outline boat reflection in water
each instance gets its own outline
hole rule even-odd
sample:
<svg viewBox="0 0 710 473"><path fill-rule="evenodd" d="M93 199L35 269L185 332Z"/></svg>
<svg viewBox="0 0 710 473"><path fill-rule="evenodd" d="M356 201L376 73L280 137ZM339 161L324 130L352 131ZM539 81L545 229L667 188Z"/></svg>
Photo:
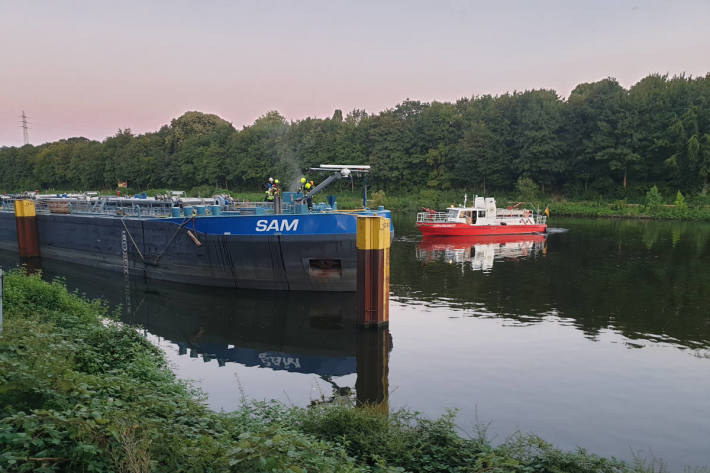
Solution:
<svg viewBox="0 0 710 473"><path fill-rule="evenodd" d="M178 344L179 354L202 358L206 361L215 360L221 366L230 363L273 370L317 375L332 386L334 395L352 395L352 388L338 385L332 379L357 372L355 391L357 401L362 404L386 404L389 353L392 346L391 337L387 329L371 330L358 329L354 325L356 307L354 294L312 293L279 293L219 291L191 290L182 286L180 291L161 290L141 293L130 303L136 308L131 316L131 321L142 325L150 332Z"/></svg>
<svg viewBox="0 0 710 473"><path fill-rule="evenodd" d="M359 329L355 327L356 295L352 293L275 292L202 287L169 283L144 282L132 278L128 280L113 273L46 259L33 261L33 270L41 269L45 279L63 278L71 291L75 289L91 298L103 298L113 307L121 305L121 319L126 323L140 325L147 335L153 335L176 345L178 355L202 359L206 362L214 360L221 366L231 363L271 370L316 375L333 386L333 395L353 395L351 387L339 387L332 379L356 373L355 398L359 404L387 404L389 353L393 346L388 329ZM0 264L7 268L18 264L16 253L0 252Z"/></svg>
<svg viewBox="0 0 710 473"><path fill-rule="evenodd" d="M528 235L503 235L469 236L423 237L416 250L416 256L419 261L426 262L440 261L465 265L470 262L472 271L491 271L496 260L507 260L524 258L540 254L546 254L546 236L542 234L532 234Z"/></svg>

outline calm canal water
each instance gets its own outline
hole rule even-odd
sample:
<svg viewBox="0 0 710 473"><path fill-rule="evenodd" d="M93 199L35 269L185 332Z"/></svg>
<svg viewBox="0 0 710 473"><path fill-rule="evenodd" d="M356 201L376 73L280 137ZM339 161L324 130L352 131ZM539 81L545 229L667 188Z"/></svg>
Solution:
<svg viewBox="0 0 710 473"><path fill-rule="evenodd" d="M49 261L41 262L46 276L63 275L70 287L123 306L124 320L143 325L146 336L165 351L179 376L192 380L207 393L209 404L216 409L235 409L244 399L276 399L299 406L330 399L334 394L351 395L364 402L387 401L391 409L407 407L435 417L450 408L458 409L458 424L468 433L479 424L489 424L488 433L499 441L516 431L533 432L564 450L580 446L600 455L631 459L635 455L662 458L673 470L710 464L710 224L553 218L549 236L422 240L413 225L413 215L400 215L395 220L397 235L391 250L391 297L389 330L362 331L352 328L355 307L353 295L246 292L138 282L124 283L122 276ZM16 264L14 254L1 253L0 264Z"/></svg>

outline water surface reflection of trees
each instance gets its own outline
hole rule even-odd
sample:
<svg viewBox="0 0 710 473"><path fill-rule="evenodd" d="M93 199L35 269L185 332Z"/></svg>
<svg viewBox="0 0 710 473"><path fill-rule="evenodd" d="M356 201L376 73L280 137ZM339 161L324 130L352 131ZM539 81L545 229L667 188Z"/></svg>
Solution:
<svg viewBox="0 0 710 473"><path fill-rule="evenodd" d="M710 312L708 308L710 281L710 224L686 222L556 219L552 224L568 228L569 232L549 234L547 242L548 250L545 255L537 254L497 262L489 273L485 273L445 262L433 264L416 260L417 240L396 241L392 251L392 287L395 297L404 300L445 301L453 308L472 309L529 322L554 314L571 319L573 324L591 337L608 328L619 331L629 338L666 341L694 348L710 346Z"/></svg>

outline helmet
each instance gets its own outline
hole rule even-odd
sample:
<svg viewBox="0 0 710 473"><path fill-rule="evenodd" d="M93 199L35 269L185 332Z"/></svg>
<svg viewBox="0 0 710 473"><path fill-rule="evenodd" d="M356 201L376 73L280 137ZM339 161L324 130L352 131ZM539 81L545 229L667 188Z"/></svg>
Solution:
<svg viewBox="0 0 710 473"><path fill-rule="evenodd" d="M274 182L274 179L271 177L269 177L268 181L270 182Z"/></svg>
<svg viewBox="0 0 710 473"><path fill-rule="evenodd" d="M300 180L300 181L302 184L306 182L305 176L304 178L303 176Z"/></svg>
<svg viewBox="0 0 710 473"><path fill-rule="evenodd" d="M274 182L275 184L279 184L279 180L277 178Z"/></svg>
<svg viewBox="0 0 710 473"><path fill-rule="evenodd" d="M310 183L306 183L305 186L306 189L310 189L311 185Z"/></svg>
<svg viewBox="0 0 710 473"><path fill-rule="evenodd" d="M268 190L264 192L267 194L268 194L271 192Z"/></svg>

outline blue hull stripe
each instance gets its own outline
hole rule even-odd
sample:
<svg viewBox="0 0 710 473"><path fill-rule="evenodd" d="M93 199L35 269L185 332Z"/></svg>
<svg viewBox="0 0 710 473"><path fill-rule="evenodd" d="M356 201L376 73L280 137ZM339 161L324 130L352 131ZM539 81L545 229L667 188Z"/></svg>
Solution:
<svg viewBox="0 0 710 473"><path fill-rule="evenodd" d="M271 235L275 234L288 235L317 235L340 234L355 234L357 225L355 214L323 213L325 214L314 214L246 216L237 215L231 216L199 216L194 219L194 229L200 233L214 235ZM168 222L178 225L185 223L186 217L177 217L175 218L161 218L152 220ZM193 221L188 221L186 228L193 229ZM369 215L380 214L384 216L386 212L374 212Z"/></svg>

